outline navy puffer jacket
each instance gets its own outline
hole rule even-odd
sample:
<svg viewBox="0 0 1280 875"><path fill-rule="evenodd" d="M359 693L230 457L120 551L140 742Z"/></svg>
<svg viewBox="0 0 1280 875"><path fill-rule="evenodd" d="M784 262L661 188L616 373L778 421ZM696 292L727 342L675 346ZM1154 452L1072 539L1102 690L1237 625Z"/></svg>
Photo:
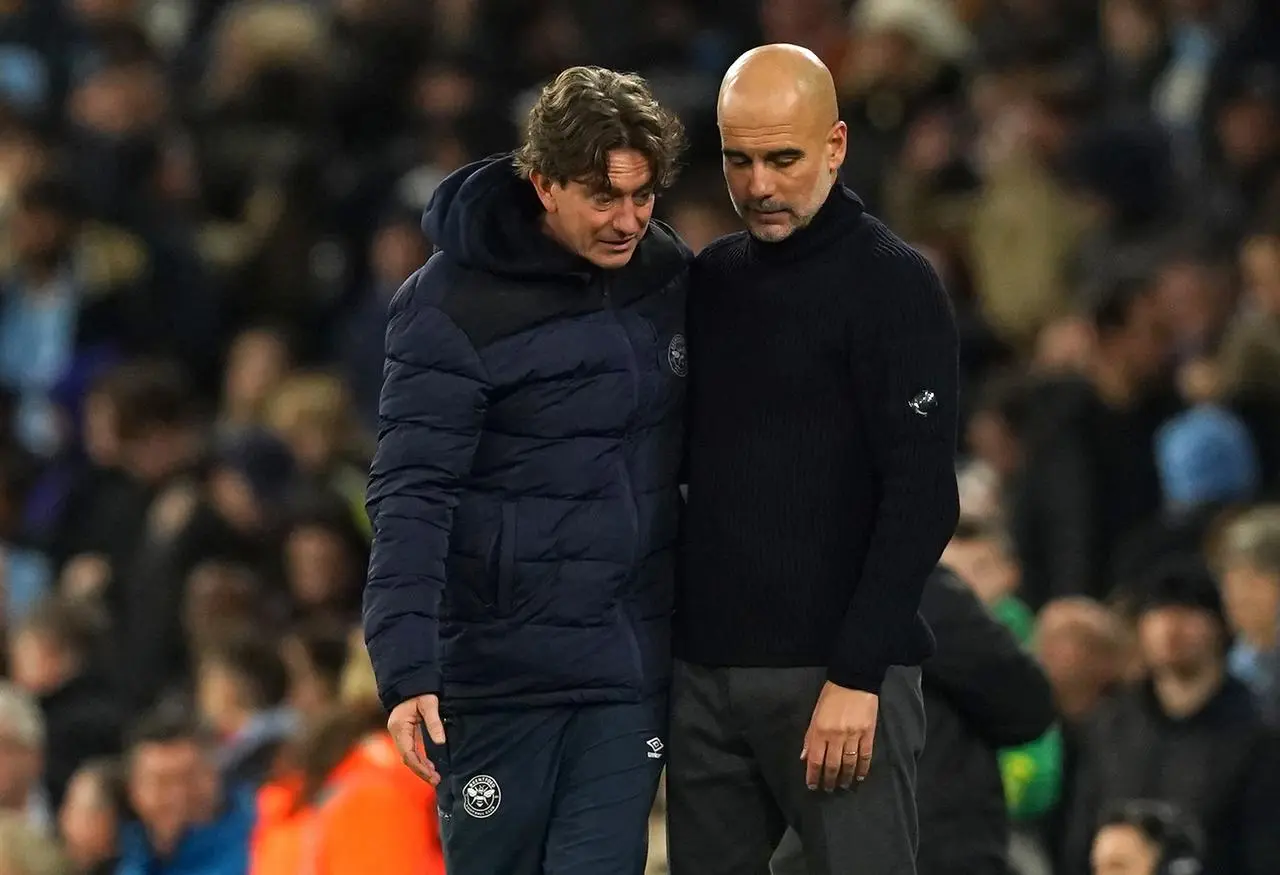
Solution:
<svg viewBox="0 0 1280 875"><path fill-rule="evenodd" d="M464 166L443 182L425 212L424 229L439 251L403 285L391 304L378 447L371 473L367 503L375 533L364 603L364 630L384 707L433 692L455 711L634 700L664 689L669 677L669 627L680 498L678 486L686 364L683 325L690 252L669 229L653 221L628 266L604 271L558 247L538 229L539 203L529 183L515 176L509 156Z"/></svg>

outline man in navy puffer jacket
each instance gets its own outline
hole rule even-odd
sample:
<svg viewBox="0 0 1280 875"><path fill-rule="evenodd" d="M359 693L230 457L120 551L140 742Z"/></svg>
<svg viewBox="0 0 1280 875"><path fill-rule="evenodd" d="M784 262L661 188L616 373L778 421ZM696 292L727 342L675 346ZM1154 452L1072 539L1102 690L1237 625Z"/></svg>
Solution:
<svg viewBox="0 0 1280 875"><path fill-rule="evenodd" d="M644 867L648 814L663 761L674 553L681 500L678 489L686 359L683 325L690 252L669 229L651 220L655 194L670 185L684 137L678 122L658 105L641 79L597 68L572 68L548 85L530 114L527 142L517 153L464 166L443 182L426 210L423 229L439 250L402 288L391 303L379 438L367 498L375 535L364 602L365 635L393 735L407 764L436 786L450 875L640 874Z"/></svg>

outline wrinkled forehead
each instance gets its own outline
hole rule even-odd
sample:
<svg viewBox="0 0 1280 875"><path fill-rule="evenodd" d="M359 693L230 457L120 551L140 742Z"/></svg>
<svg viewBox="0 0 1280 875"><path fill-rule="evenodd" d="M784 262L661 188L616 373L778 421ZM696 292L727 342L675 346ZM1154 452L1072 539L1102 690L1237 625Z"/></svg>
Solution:
<svg viewBox="0 0 1280 875"><path fill-rule="evenodd" d="M792 151L806 153L814 151L822 145L830 131L831 125L817 118L798 101L737 100L722 100L718 110L718 121L722 148L755 157L777 152Z"/></svg>

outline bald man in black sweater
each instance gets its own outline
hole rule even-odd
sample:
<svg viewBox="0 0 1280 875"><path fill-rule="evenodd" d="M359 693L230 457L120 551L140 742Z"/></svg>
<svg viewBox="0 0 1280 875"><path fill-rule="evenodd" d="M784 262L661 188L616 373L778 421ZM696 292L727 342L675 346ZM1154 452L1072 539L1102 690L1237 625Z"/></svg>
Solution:
<svg viewBox="0 0 1280 875"><path fill-rule="evenodd" d="M688 321L690 373L689 488L682 576L677 596L668 779L669 839L672 875L767 875L769 859L788 824L800 835L810 874L913 875L916 851L915 771L925 732L919 665L933 651L933 637L918 612L922 589L955 526L959 508L954 463L957 422L957 335L948 298L927 261L866 212L858 198L836 180L848 141L830 73L811 52L792 46L766 46L744 54L725 75L718 106L726 182L747 230L712 243L697 259Z"/></svg>

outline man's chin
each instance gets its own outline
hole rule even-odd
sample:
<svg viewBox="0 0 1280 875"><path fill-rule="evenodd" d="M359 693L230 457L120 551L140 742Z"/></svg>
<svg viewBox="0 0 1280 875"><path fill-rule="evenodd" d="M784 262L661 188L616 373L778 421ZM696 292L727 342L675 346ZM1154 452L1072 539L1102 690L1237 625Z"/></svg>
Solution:
<svg viewBox="0 0 1280 875"><path fill-rule="evenodd" d="M624 249L615 249L610 247L598 248L592 252L589 260L598 267L606 269L615 269L624 267L629 263L635 252L636 247L633 245Z"/></svg>
<svg viewBox="0 0 1280 875"><path fill-rule="evenodd" d="M748 230L751 235L762 242L773 243L780 242L791 236L795 229L790 223L785 224L760 222L748 222Z"/></svg>

